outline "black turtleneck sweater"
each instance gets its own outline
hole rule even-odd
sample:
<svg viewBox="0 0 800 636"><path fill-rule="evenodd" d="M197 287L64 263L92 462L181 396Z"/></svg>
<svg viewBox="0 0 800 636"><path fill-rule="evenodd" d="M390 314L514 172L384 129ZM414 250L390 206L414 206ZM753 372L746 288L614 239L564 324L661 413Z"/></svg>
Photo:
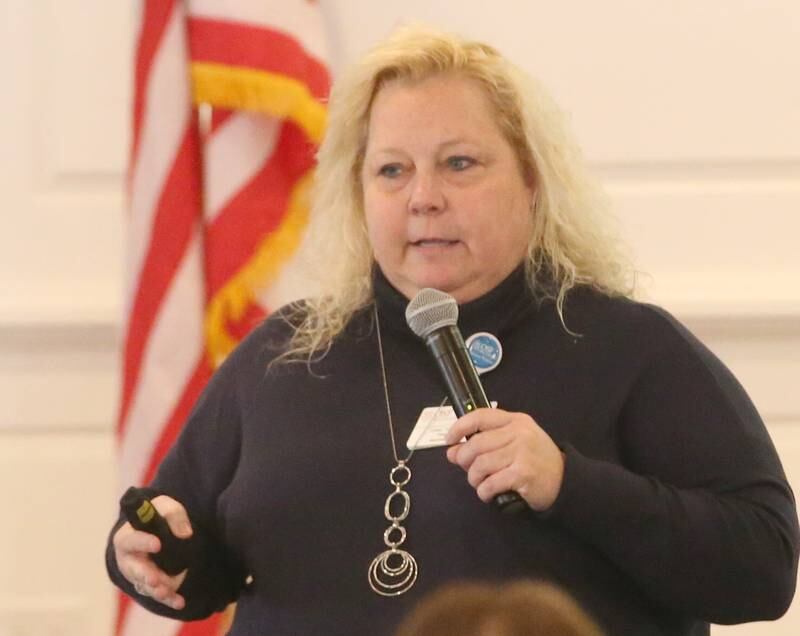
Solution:
<svg viewBox="0 0 800 636"><path fill-rule="evenodd" d="M394 464L371 309L358 314L319 363L267 366L289 334L286 322L275 315L253 332L215 374L151 486L183 502L205 547L200 550L183 587L187 608L177 612L137 594L118 572L110 544L106 557L112 579L139 602L158 613L186 620L201 617L235 599L239 602L231 635L388 635L413 605L435 588L452 580L546 579L564 587L613 635L708 635L708 622L728 623L776 618L790 605L796 579L798 532L795 503L773 446L758 415L742 388L717 358L670 316L658 308L577 288L565 304L566 331L551 302L533 302L519 270L484 297L462 306L459 325L465 336L483 330L499 336L505 352L500 366L483 377L487 395L505 410L529 413L566 452L564 483L554 506L546 513L508 517L480 501L460 468L447 462L444 448L417 451L411 460L410 505L405 546L419 564L419 581L405 596L379 598L368 586L367 566L384 547L384 501L391 490L387 474ZM378 274L375 283L397 445L401 451L422 407L439 405L445 390L422 341L412 334L404 320L405 299Z"/></svg>

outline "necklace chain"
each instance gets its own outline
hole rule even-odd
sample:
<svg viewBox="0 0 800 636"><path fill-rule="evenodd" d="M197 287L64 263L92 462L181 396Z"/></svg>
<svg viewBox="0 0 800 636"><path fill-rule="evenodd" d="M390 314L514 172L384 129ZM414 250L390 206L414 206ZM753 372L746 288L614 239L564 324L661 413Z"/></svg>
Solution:
<svg viewBox="0 0 800 636"><path fill-rule="evenodd" d="M382 382L384 391L385 403L390 434L393 456L396 463L400 464L401 462L406 463L410 460L414 452L412 449L402 461L398 455L389 396L388 384L385 363L377 304L374 307L374 316L376 328L378 347L380 362Z"/></svg>
<svg viewBox="0 0 800 636"><path fill-rule="evenodd" d="M410 553L400 547L405 541L408 532L401 524L408 516L411 506L411 497L403 488L410 482L412 474L408 464L414 452L413 448L402 460L398 454L390 402L386 369L377 304L373 308L386 410L393 456L396 464L389 472L389 481L393 489L386 499L384 506L384 516L391 524L384 532L383 540L387 548L371 561L368 571L369 585L374 592L382 596L398 596L404 593L414 585L418 574L418 564ZM393 502L399 502L400 511L393 511ZM446 396L438 408L441 409L447 401Z"/></svg>
<svg viewBox="0 0 800 636"><path fill-rule="evenodd" d="M389 471L389 482L394 487L384 503L384 516L392 524L384 531L383 540L387 548L372 560L368 569L368 581L372 590L379 595L389 597L401 595L413 586L417 578L418 572L417 562L411 554L400 547L405 542L407 531L401 524L407 517L410 511L411 503L410 495L403 489L410 481L412 475L408 462L413 454L413 450L402 460L398 455L389 396L388 385L377 305L374 304L374 313L386 409L393 455L396 465ZM392 503L399 500L401 506L400 510L393 512Z"/></svg>

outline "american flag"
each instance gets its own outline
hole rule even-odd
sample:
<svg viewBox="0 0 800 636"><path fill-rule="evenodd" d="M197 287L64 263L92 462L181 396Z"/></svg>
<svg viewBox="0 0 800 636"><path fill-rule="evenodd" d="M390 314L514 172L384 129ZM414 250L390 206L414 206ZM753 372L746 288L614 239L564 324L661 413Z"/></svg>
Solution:
<svg viewBox="0 0 800 636"><path fill-rule="evenodd" d="M118 425L121 486L148 483L217 364L269 310L305 293L293 257L302 235L308 212L306 194L313 168L313 155L325 124L324 100L329 90L323 23L316 3L306 0L141 0L134 76L133 138L130 165L126 300L123 351L123 379ZM184 624L154 616L120 594L116 634L128 636L203 636L222 633L222 618Z"/></svg>

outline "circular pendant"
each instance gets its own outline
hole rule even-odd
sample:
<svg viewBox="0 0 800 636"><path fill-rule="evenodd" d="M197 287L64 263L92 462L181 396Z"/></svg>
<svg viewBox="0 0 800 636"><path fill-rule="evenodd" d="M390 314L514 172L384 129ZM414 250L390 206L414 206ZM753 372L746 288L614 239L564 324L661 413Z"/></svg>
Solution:
<svg viewBox="0 0 800 636"><path fill-rule="evenodd" d="M416 580L418 572L418 567L416 561L412 555L404 550L393 548L380 553L371 563L368 574L369 584L373 591L383 596L397 596L402 594L412 587Z"/></svg>

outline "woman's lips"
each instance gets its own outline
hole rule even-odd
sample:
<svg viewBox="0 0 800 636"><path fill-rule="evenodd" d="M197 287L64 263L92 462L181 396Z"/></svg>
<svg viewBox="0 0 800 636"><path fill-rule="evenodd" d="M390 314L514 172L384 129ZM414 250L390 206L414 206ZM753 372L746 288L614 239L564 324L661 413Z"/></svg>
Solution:
<svg viewBox="0 0 800 636"><path fill-rule="evenodd" d="M435 238L431 238L429 239L422 239L412 242L411 244L416 247L445 247L449 246L454 245L460 241L455 240L451 240Z"/></svg>

